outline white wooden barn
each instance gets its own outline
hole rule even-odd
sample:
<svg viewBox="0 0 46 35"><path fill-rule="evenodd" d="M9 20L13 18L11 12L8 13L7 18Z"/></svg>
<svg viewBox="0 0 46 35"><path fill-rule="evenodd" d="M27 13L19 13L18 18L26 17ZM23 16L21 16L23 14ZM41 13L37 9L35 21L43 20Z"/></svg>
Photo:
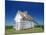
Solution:
<svg viewBox="0 0 46 35"><path fill-rule="evenodd" d="M29 15L28 14L25 10L24 12L18 11L14 19L15 20L14 29L18 30L30 28L34 27L34 23L32 21L32 17Z"/></svg>

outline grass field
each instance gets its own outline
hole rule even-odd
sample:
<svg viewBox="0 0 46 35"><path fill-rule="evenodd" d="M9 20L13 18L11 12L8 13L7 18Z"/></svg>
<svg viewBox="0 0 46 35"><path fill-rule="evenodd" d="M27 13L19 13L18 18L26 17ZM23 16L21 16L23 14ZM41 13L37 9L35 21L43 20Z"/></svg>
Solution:
<svg viewBox="0 0 46 35"><path fill-rule="evenodd" d="M11 27L9 28L7 28L5 32L6 35L13 34L18 34L29 33L35 33L44 32L44 29L41 27L35 27L31 29L26 29L17 31L15 30Z"/></svg>

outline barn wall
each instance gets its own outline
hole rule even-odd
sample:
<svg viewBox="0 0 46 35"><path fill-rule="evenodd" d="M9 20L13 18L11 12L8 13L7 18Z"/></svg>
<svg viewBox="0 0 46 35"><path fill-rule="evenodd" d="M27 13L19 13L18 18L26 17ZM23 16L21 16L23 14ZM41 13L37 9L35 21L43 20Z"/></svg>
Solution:
<svg viewBox="0 0 46 35"><path fill-rule="evenodd" d="M22 29L32 28L32 21L25 21L21 22L21 29Z"/></svg>

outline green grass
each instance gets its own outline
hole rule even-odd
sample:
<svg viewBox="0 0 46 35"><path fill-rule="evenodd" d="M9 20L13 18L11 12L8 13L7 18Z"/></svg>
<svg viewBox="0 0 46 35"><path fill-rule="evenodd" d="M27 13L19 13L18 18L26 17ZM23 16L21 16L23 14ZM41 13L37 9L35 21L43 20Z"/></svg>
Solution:
<svg viewBox="0 0 46 35"><path fill-rule="evenodd" d="M17 31L12 28L14 27L6 27L6 32L5 33L6 35L13 34L18 34L29 33L35 33L44 32L44 31L43 27L35 27L31 29L26 29Z"/></svg>
<svg viewBox="0 0 46 35"><path fill-rule="evenodd" d="M17 31L13 29L8 29L5 31L9 34L10 33L18 34L27 33L33 33L37 32L35 33L39 32L43 32L43 29L41 28L35 28L31 29L21 30Z"/></svg>

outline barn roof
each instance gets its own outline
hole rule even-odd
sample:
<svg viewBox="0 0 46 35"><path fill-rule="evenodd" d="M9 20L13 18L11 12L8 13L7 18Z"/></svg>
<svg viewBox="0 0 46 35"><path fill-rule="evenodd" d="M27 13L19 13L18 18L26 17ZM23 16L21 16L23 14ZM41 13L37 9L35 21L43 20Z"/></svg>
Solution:
<svg viewBox="0 0 46 35"><path fill-rule="evenodd" d="M30 15L29 16L27 12L20 12L20 14L23 18L23 20L32 20L32 17Z"/></svg>

